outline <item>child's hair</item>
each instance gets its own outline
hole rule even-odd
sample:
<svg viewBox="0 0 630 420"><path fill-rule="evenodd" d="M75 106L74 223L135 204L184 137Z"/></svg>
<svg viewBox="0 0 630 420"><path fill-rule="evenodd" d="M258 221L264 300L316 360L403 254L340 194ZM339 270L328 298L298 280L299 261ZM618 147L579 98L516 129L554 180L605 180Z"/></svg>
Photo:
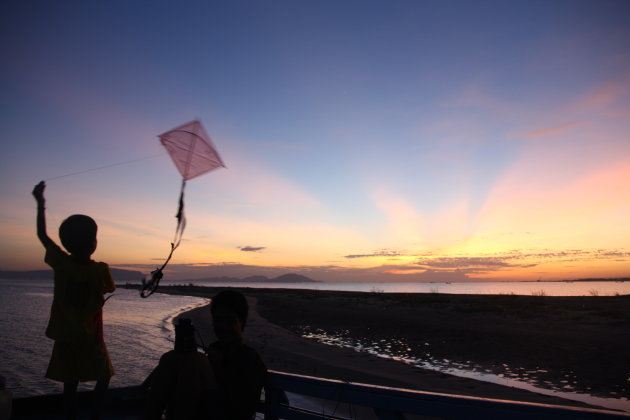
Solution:
<svg viewBox="0 0 630 420"><path fill-rule="evenodd" d="M76 214L69 217L62 222L59 228L59 236L62 244L71 254L89 251L93 247L97 232L97 224L91 217L84 215Z"/></svg>
<svg viewBox="0 0 630 420"><path fill-rule="evenodd" d="M220 292L212 298L210 307L212 315L215 316L216 311L220 308L225 308L234 311L244 327L247 319L249 307L246 298L242 293L232 290L225 290Z"/></svg>

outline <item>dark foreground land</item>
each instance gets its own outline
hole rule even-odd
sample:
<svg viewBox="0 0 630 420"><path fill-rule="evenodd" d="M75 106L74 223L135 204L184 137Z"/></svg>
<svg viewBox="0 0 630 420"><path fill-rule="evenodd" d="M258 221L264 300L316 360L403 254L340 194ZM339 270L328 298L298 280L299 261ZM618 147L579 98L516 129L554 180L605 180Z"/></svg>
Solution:
<svg viewBox="0 0 630 420"><path fill-rule="evenodd" d="M630 398L630 296L592 297L560 297L503 295L393 294L302 290L241 288L252 303L251 321L246 332L246 338L261 354L270 369L351 381L457 394L538 402L560 403L552 398L512 388L415 368L401 362L374 357L369 353L324 345L301 337L305 334L324 335L383 353L436 363L459 364L529 381L541 387L586 393L609 398ZM161 287L160 292L210 297L217 292L217 288L189 286ZM211 335L209 309L205 307L187 313L206 337Z"/></svg>
<svg viewBox="0 0 630 420"><path fill-rule="evenodd" d="M558 387L607 396L630 396L630 296L600 297L560 297L398 294L336 295L300 296L295 292L290 299L267 296L259 299L259 310L264 317L297 333L306 325L312 330L320 329L331 335L362 337L364 343L377 343L384 338L389 344L400 339L408 354L424 360L447 360L468 365L477 365L505 375L527 375L531 380L542 384L546 381Z"/></svg>

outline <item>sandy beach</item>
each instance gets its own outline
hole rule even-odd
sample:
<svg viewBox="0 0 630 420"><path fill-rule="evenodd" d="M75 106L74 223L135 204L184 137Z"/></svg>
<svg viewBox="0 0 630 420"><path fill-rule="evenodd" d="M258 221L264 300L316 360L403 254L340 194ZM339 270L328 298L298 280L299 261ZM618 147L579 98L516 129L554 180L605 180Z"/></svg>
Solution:
<svg viewBox="0 0 630 420"><path fill-rule="evenodd" d="M498 373L507 371L571 390L612 398L628 398L630 363L630 296L594 297L566 297L487 295L397 294L249 288L240 290L250 299L251 312L244 339L260 353L269 369L340 380L461 395L566 405L584 405L577 402L515 388L419 368L364 352L319 343L315 340L303 338L302 334L317 332L363 343L400 342L415 356L422 354L436 360L473 364ZM205 306L179 315L191 318L205 340L213 340L209 307ZM161 287L160 292L211 298L219 289L210 287Z"/></svg>

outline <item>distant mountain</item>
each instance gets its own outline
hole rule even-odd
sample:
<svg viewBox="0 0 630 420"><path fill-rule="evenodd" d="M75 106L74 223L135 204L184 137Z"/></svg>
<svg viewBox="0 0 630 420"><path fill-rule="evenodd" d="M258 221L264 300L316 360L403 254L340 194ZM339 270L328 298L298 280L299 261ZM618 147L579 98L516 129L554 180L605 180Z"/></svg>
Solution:
<svg viewBox="0 0 630 420"><path fill-rule="evenodd" d="M181 280L181 282L197 282L220 283L270 283L274 282L279 283L306 283L319 282L319 281L311 279L305 276L293 273L285 274L271 279L265 276L260 275L243 278L225 277L227 276L220 277L200 278Z"/></svg>
<svg viewBox="0 0 630 420"><path fill-rule="evenodd" d="M265 276L257 275L259 276L251 276L241 279L234 279L231 281L251 282L264 282L271 281Z"/></svg>
<svg viewBox="0 0 630 420"><path fill-rule="evenodd" d="M32 270L30 271L0 271L0 279L32 280L53 280L53 270ZM141 272L138 271L110 268L113 277L116 282L140 281L143 276Z"/></svg>
<svg viewBox="0 0 630 420"><path fill-rule="evenodd" d="M288 273L290 274L285 274L277 277L271 280L272 282L293 283L312 282L316 282L318 281L314 280L302 275L294 273Z"/></svg>

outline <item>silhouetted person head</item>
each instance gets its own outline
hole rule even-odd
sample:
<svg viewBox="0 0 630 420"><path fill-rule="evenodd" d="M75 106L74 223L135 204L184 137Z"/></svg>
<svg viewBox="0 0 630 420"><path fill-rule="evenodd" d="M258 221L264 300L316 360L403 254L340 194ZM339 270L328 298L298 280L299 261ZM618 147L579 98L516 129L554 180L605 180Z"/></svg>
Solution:
<svg viewBox="0 0 630 420"><path fill-rule="evenodd" d="M210 309L213 317L213 325L216 338L222 341L241 338L244 330L247 319L249 307L246 298L242 293L232 290L225 290L220 292L212 298Z"/></svg>
<svg viewBox="0 0 630 420"><path fill-rule="evenodd" d="M59 236L63 246L72 254L78 256L89 257L95 251L97 243L96 237L97 233L97 224L90 216L76 214L69 217L62 222L59 229Z"/></svg>
<svg viewBox="0 0 630 420"><path fill-rule="evenodd" d="M195 329L191 322L191 320L187 318L180 318L175 326L175 343L174 347L175 351L180 352L195 352L197 348L195 337Z"/></svg>

